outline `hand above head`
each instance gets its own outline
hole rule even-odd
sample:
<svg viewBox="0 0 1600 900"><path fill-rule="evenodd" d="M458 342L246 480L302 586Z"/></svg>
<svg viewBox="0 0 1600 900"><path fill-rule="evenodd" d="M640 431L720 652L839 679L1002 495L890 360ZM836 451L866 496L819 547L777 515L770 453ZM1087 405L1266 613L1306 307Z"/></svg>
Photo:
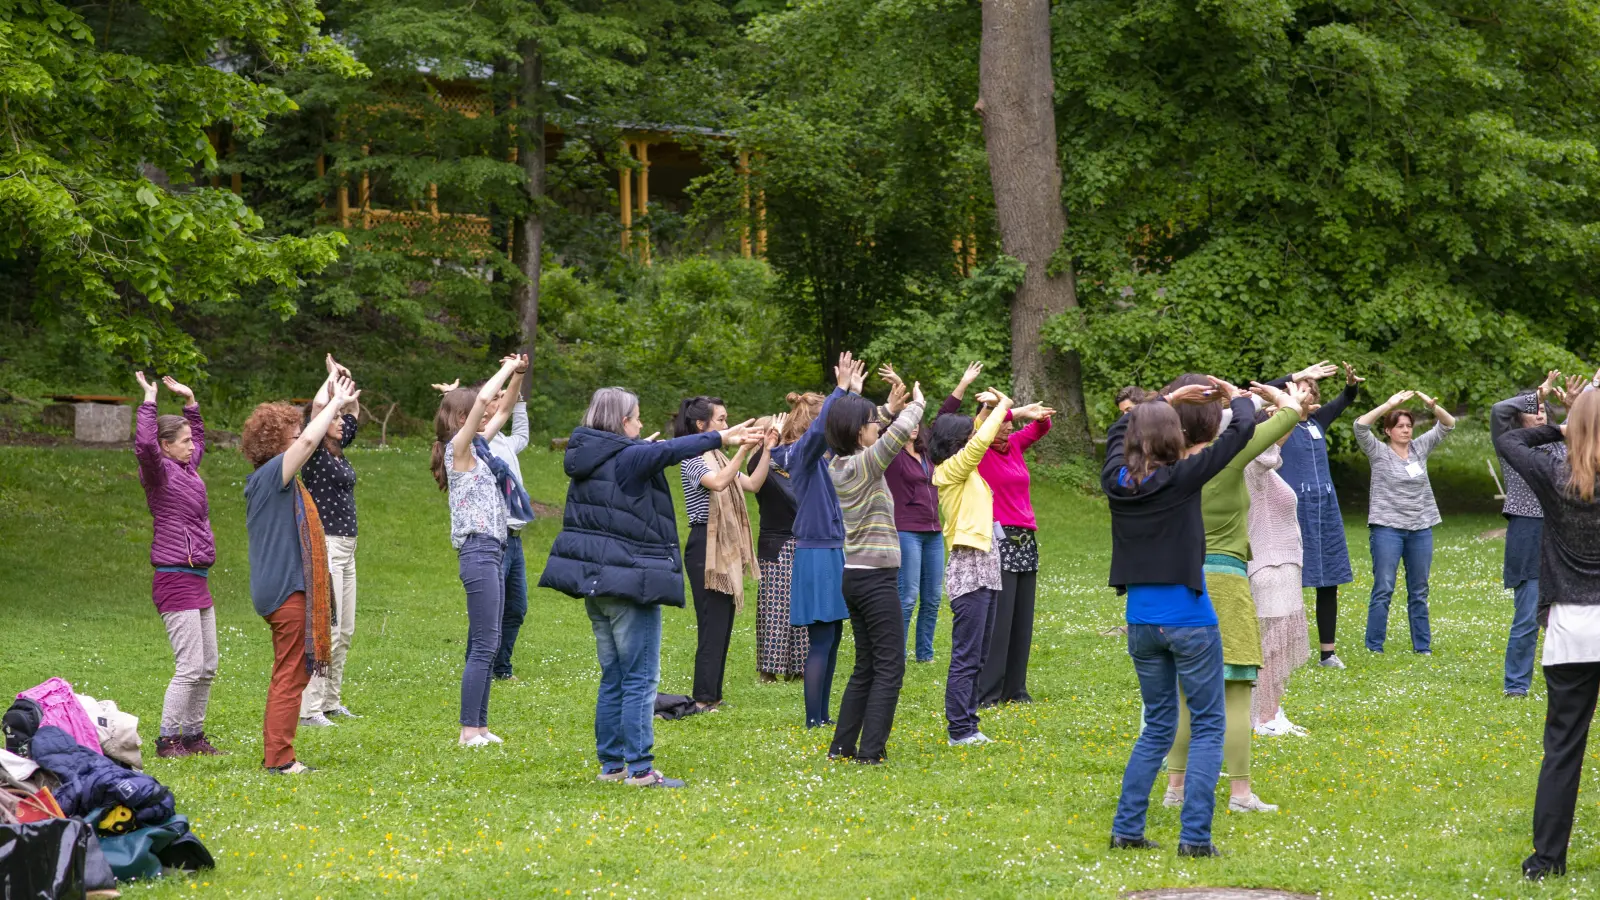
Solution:
<svg viewBox="0 0 1600 900"><path fill-rule="evenodd" d="M1211 402L1219 395L1217 389L1210 385L1196 384L1188 384L1180 387L1163 396L1169 405L1200 404Z"/></svg>
<svg viewBox="0 0 1600 900"><path fill-rule="evenodd" d="M1294 373L1290 379L1296 381L1304 379L1318 380L1336 374L1338 370L1335 366L1331 365L1328 360L1322 360Z"/></svg>
<svg viewBox="0 0 1600 900"><path fill-rule="evenodd" d="M1352 364L1345 362L1341 362L1346 374L1347 385L1354 385L1362 383L1367 379L1357 375Z"/></svg>
<svg viewBox="0 0 1600 900"><path fill-rule="evenodd" d="M1437 405L1437 401L1425 393L1418 391L1413 391L1412 393L1421 399L1426 407L1431 409Z"/></svg>
<svg viewBox="0 0 1600 900"><path fill-rule="evenodd" d="M1269 385L1252 382L1250 392L1265 399L1280 410L1287 409L1299 415L1305 393L1298 382L1291 380L1286 389L1281 390Z"/></svg>
<svg viewBox="0 0 1600 900"><path fill-rule="evenodd" d="M658 431L642 439L645 442L653 442L660 436L660 432Z"/></svg>
<svg viewBox="0 0 1600 900"><path fill-rule="evenodd" d="M892 385L899 384L903 384L903 381L890 364L885 363L878 368L877 373L880 379Z"/></svg>
<svg viewBox="0 0 1600 900"><path fill-rule="evenodd" d="M182 398L185 401L184 406L192 406L196 403L193 392L190 388L172 378L171 376L163 376L162 382L170 392Z"/></svg>
<svg viewBox="0 0 1600 900"><path fill-rule="evenodd" d="M959 383L963 389L972 384L981 373L983 369L983 363L976 361L969 363Z"/></svg>
<svg viewBox="0 0 1600 900"><path fill-rule="evenodd" d="M342 376L347 378L351 377L350 371L344 366L336 362L330 353L325 355L325 366L329 376Z"/></svg>
<svg viewBox="0 0 1600 900"><path fill-rule="evenodd" d="M1396 393L1389 398L1384 405L1388 407L1394 407L1406 402L1412 398L1417 392L1413 390L1404 390Z"/></svg>
<svg viewBox="0 0 1600 900"><path fill-rule="evenodd" d="M994 407L998 402L998 396L992 389L980 392L976 398L977 402L982 406Z"/></svg>
<svg viewBox="0 0 1600 900"><path fill-rule="evenodd" d="M1225 380L1212 376L1207 376L1213 388L1217 391L1221 397L1230 402L1246 393Z"/></svg>
<svg viewBox="0 0 1600 900"><path fill-rule="evenodd" d="M851 378L853 374L855 362L851 352L846 351L841 353L835 368L835 376L836 386L848 391Z"/></svg>
<svg viewBox="0 0 1600 900"><path fill-rule="evenodd" d="M908 400L909 390L903 382L896 382L892 388L886 404L891 415L896 416L905 409Z"/></svg>
<svg viewBox="0 0 1600 900"><path fill-rule="evenodd" d="M1569 410L1589 384L1580 374L1568 377L1565 388L1562 392L1562 402Z"/></svg>
<svg viewBox="0 0 1600 900"><path fill-rule="evenodd" d="M1051 408L1047 407L1041 402L1036 402L1015 407L1011 410L1013 421L1030 421L1050 418L1056 412Z"/></svg>
<svg viewBox="0 0 1600 900"><path fill-rule="evenodd" d="M158 392L158 388L156 384L149 381L142 371L135 371L135 377L144 392L144 402L148 403L152 403L156 402Z"/></svg>
<svg viewBox="0 0 1600 900"><path fill-rule="evenodd" d="M1541 395L1546 395L1553 391L1558 389L1561 383L1562 374L1558 369L1553 369L1548 371L1546 379L1537 387L1537 392Z"/></svg>
<svg viewBox="0 0 1600 900"><path fill-rule="evenodd" d="M347 377L340 376L333 382L331 394L330 406L339 407L358 399L361 392L356 387L354 381Z"/></svg>
<svg viewBox="0 0 1600 900"><path fill-rule="evenodd" d="M855 360L853 363L853 368L850 379L848 390L859 395L863 391L867 368L865 362L860 360Z"/></svg>
<svg viewBox="0 0 1600 900"><path fill-rule="evenodd" d="M920 382L914 382L911 389L912 397L912 401L919 404L925 403L925 399L920 386Z"/></svg>
<svg viewBox="0 0 1600 900"><path fill-rule="evenodd" d="M994 407L996 411L1002 413L1013 409L1015 404L1013 399L1002 392L998 389L991 386L985 393L992 395L995 401Z"/></svg>
<svg viewBox="0 0 1600 900"><path fill-rule="evenodd" d="M517 371L518 367L522 365L522 357L516 354L508 354L500 360L502 370L509 372Z"/></svg>
<svg viewBox="0 0 1600 900"><path fill-rule="evenodd" d="M528 354L521 354L517 356L519 363L514 371L518 374L526 374L529 369L530 361Z"/></svg>
<svg viewBox="0 0 1600 900"><path fill-rule="evenodd" d="M448 393L459 388L460 384L460 379L458 378L449 383L434 383L430 386L441 393Z"/></svg>
<svg viewBox="0 0 1600 900"><path fill-rule="evenodd" d="M747 434L753 431L754 419L748 419L741 423L720 432L724 448L745 444Z"/></svg>

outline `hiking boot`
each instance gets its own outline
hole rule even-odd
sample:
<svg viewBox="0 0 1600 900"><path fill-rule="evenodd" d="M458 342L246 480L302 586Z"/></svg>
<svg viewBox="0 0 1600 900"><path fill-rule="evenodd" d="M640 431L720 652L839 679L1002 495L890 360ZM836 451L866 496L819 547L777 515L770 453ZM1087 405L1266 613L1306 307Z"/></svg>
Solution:
<svg viewBox="0 0 1600 900"><path fill-rule="evenodd" d="M1149 850L1160 849L1160 844L1145 837L1131 838L1113 835L1110 840L1110 849L1143 850Z"/></svg>
<svg viewBox="0 0 1600 900"><path fill-rule="evenodd" d="M1180 842L1177 849L1177 855L1181 858L1200 858L1219 857L1224 854L1212 843L1198 844L1190 844Z"/></svg>
<svg viewBox="0 0 1600 900"><path fill-rule="evenodd" d="M203 731L190 735L184 736L183 741L184 748L191 754L213 756L227 755L226 753L213 746L207 739Z"/></svg>
<svg viewBox="0 0 1600 900"><path fill-rule="evenodd" d="M157 741L157 756L163 758L177 758L193 755L194 751L189 747L182 736L176 735L159 735Z"/></svg>

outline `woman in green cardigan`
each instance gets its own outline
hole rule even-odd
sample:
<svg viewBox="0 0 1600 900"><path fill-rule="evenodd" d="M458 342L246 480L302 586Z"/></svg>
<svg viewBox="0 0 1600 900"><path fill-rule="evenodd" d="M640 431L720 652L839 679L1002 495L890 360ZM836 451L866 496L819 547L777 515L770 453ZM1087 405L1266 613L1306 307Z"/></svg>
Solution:
<svg viewBox="0 0 1600 900"><path fill-rule="evenodd" d="M1218 616L1223 648L1226 719L1222 760L1230 781L1230 812L1273 812L1279 807L1262 802L1253 792L1249 776L1252 690L1263 660L1256 608L1251 594L1246 565L1250 557L1248 531L1249 494L1243 477L1246 465L1290 432L1299 420L1303 393L1292 383L1287 391L1252 383L1252 390L1276 408L1275 414L1259 424L1246 448L1203 488L1201 496L1206 533L1205 586ZM1212 442L1222 427L1223 408L1217 403L1177 407L1190 453L1197 452ZM1163 802L1168 807L1182 806L1189 740L1189 712L1180 691L1179 725L1168 762L1169 781ZM1187 384L1211 383L1207 376L1183 375L1163 389L1164 394Z"/></svg>

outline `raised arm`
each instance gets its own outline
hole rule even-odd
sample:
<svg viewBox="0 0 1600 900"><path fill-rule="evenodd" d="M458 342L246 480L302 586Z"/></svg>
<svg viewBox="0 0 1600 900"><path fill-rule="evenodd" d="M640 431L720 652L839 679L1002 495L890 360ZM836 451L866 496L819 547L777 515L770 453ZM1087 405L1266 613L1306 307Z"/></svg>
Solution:
<svg viewBox="0 0 1600 900"><path fill-rule="evenodd" d="M1235 396L1230 405L1232 415L1228 426L1204 449L1192 456L1186 457L1173 464L1174 480L1194 480L1202 485L1228 466L1247 446L1257 430L1254 420L1255 406L1247 393Z"/></svg>
<svg viewBox="0 0 1600 900"><path fill-rule="evenodd" d="M354 441L358 428L358 419L356 415L347 412L342 415L341 428L341 435L339 441L341 449L349 447Z"/></svg>
<svg viewBox="0 0 1600 900"><path fill-rule="evenodd" d="M1456 424L1456 420L1437 400L1422 392L1415 392L1422 399L1427 407L1433 414L1438 424L1444 427L1444 434L1439 435L1441 440Z"/></svg>
<svg viewBox="0 0 1600 900"><path fill-rule="evenodd" d="M158 440L157 420L158 416L157 405L158 386L147 380L142 371L136 371L135 376L144 392L144 400L136 411L136 423L134 443L135 456L145 485L149 488L163 484L165 480L165 470L161 463L161 457Z"/></svg>
<svg viewBox="0 0 1600 900"><path fill-rule="evenodd" d="M359 396L359 392L348 378L339 377L335 381L330 401L305 427L300 435L285 452L282 467L282 486L288 486L325 437L329 426L343 405Z"/></svg>
<svg viewBox="0 0 1600 900"><path fill-rule="evenodd" d="M1416 394L1415 390L1398 391L1382 404L1359 417L1356 421L1357 425L1362 425L1369 429L1379 420L1394 408L1404 403Z"/></svg>
<svg viewBox="0 0 1600 900"><path fill-rule="evenodd" d="M616 457L616 470L619 481L626 484L632 484L648 479L668 467L716 448L743 444L749 430L744 423L720 432L704 432L664 441L634 443L623 449Z"/></svg>
<svg viewBox="0 0 1600 900"><path fill-rule="evenodd" d="M823 434L825 421L833 401L846 393L845 386L839 386L826 397L816 417L792 446L787 457L787 467L792 471L802 471L814 465L821 457L826 447Z"/></svg>
<svg viewBox="0 0 1600 900"><path fill-rule="evenodd" d="M940 406L939 415L948 414L958 411L966 391L981 373L983 369L983 363L975 361L968 365L957 386ZM954 405L946 409L952 402Z"/></svg>
<svg viewBox="0 0 1600 900"><path fill-rule="evenodd" d="M945 484L958 484L965 481L977 468L984 455L994 440L1005 418L1004 414L1010 410L1013 404L1012 400L991 387L990 391L996 395L998 402L993 414L989 415L975 430L973 435L962 449L942 463L935 471L936 476Z"/></svg>
<svg viewBox="0 0 1600 900"><path fill-rule="evenodd" d="M1109 494L1116 485L1120 471L1126 466L1125 453L1125 440L1130 414L1125 413L1113 423L1107 433L1106 455L1101 474L1101 484L1103 491ZM1163 399L1147 402L1165 402Z"/></svg>
<svg viewBox="0 0 1600 900"><path fill-rule="evenodd" d="M514 371L521 363L521 357L509 356L503 359L500 368L482 387L458 432L452 438L452 468L459 472L470 471L476 464L472 457L470 448L474 438L479 435L484 424L485 412L490 401L497 396Z"/></svg>
<svg viewBox="0 0 1600 900"><path fill-rule="evenodd" d="M741 443L733 457L720 469L702 477L700 481L701 486L708 490L721 492L726 489L740 476L742 466L751 449L751 445L747 443ZM745 422L743 426L749 426L752 422Z"/></svg>
<svg viewBox="0 0 1600 900"><path fill-rule="evenodd" d="M740 473L739 482L742 490L753 493L760 491L768 477L773 461L773 449L777 444L787 418L786 414L777 414L770 419L766 428L762 430L761 441L751 464L749 474Z"/></svg>
<svg viewBox="0 0 1600 900"><path fill-rule="evenodd" d="M1045 408L1040 404L1034 403L1025 408L1011 410L1013 421L1028 420L1028 424L1012 433L1009 438L1009 443L1013 451L1023 452L1049 433L1052 425L1053 410Z"/></svg>
<svg viewBox="0 0 1600 900"><path fill-rule="evenodd" d="M511 424L511 434L509 440L509 444L513 453L521 453L529 445L529 423L526 402L521 399L521 395L508 391L508 395L517 398L512 407Z"/></svg>
<svg viewBox="0 0 1600 900"><path fill-rule="evenodd" d="M1563 432L1559 426L1548 424L1534 428L1513 429L1494 437L1494 447L1509 467L1518 473L1543 499L1548 493L1558 490L1561 464L1550 454L1535 452L1533 448L1563 440Z"/></svg>
<svg viewBox="0 0 1600 900"><path fill-rule="evenodd" d="M498 405L494 414L488 417L479 430L479 434L487 440L499 433L511 416L512 406L503 402ZM520 398L522 380L528 368L528 360L526 355L510 357L518 361L505 385L505 399Z"/></svg>
<svg viewBox="0 0 1600 900"><path fill-rule="evenodd" d="M1522 403L1524 395L1520 394L1493 404L1490 411L1489 420L1491 440L1497 442L1499 437L1519 427L1519 417L1522 413Z"/></svg>
<svg viewBox="0 0 1600 900"><path fill-rule="evenodd" d="M911 432L921 420L925 407L925 401L918 383L911 390L913 399L900 412L888 429L872 446L863 451L863 465L874 475L881 476L910 439Z"/></svg>

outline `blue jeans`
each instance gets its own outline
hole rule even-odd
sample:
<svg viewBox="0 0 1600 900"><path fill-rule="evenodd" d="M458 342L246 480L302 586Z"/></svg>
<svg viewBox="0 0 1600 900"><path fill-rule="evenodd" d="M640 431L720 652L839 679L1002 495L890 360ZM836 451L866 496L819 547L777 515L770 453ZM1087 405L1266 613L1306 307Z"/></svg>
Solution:
<svg viewBox="0 0 1600 900"><path fill-rule="evenodd" d="M504 610L502 614L500 643L492 668L493 677L506 678L514 675L511 661L518 634L527 612L527 588L525 560L519 532L509 532L502 564L502 575L504 587Z"/></svg>
<svg viewBox="0 0 1600 900"><path fill-rule="evenodd" d="M503 582L500 576L504 549L500 542L483 534L469 534L458 552L459 576L465 589L468 620L467 648L460 693L460 724L465 727L487 727L492 662L500 639L500 625L504 603Z"/></svg>
<svg viewBox="0 0 1600 900"><path fill-rule="evenodd" d="M901 564L898 576L899 596L906 634L911 634L910 622L920 596L921 604L915 631L915 659L926 662L932 660L934 639L943 586L944 556L943 536L941 532L914 532L900 531Z"/></svg>
<svg viewBox="0 0 1600 900"><path fill-rule="evenodd" d="M1537 610L1539 595L1539 578L1522 581L1514 589L1514 613L1505 655L1504 691L1526 693L1530 690L1538 635Z"/></svg>
<svg viewBox="0 0 1600 900"><path fill-rule="evenodd" d="M1136 671L1145 708L1145 726L1136 741L1125 771L1112 830L1113 837L1144 838L1150 791L1175 740L1178 718L1178 688L1181 683L1191 713L1191 735L1180 824L1180 843L1209 844L1215 804L1215 788L1220 773L1225 726L1224 673L1219 626L1181 627L1132 624L1128 626L1128 650Z"/></svg>
<svg viewBox="0 0 1600 900"><path fill-rule="evenodd" d="M584 602L596 641L601 673L595 716L597 755L604 771L613 772L626 767L630 776L646 774L653 768L653 715L660 670L661 616L660 606L607 597L590 597Z"/></svg>
<svg viewBox="0 0 1600 900"><path fill-rule="evenodd" d="M1391 597L1395 589L1398 568L1403 558L1406 573L1407 611L1414 652L1430 651L1431 635L1427 603L1433 543L1432 529L1406 530L1382 526L1370 526L1369 539L1374 581L1369 604L1365 641L1368 651L1383 652Z"/></svg>

